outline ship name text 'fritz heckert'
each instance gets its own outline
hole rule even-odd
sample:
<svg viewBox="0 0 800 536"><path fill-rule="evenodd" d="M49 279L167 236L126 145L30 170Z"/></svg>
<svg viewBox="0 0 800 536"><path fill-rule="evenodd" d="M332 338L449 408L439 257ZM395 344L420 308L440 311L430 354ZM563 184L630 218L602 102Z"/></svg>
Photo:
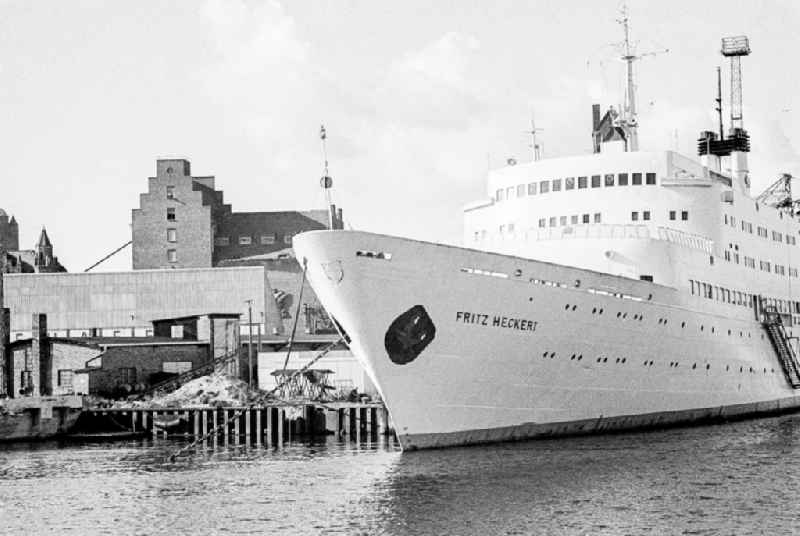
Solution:
<svg viewBox="0 0 800 536"><path fill-rule="evenodd" d="M520 318L516 318L504 316L462 311L456 311L456 321L468 324L474 324L482 326L487 326L505 328L523 331L535 331L537 323L536 321Z"/></svg>

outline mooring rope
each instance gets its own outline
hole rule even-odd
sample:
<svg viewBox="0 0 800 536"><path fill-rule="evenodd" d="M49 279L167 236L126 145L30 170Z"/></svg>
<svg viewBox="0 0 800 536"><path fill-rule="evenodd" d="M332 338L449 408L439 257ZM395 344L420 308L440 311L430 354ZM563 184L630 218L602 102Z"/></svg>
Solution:
<svg viewBox="0 0 800 536"><path fill-rule="evenodd" d="M274 388L259 396L256 400L234 412L231 420L236 420L246 411L252 409L283 388L288 383L298 376L310 369L312 365L326 355L338 345L343 342L343 338L338 340L328 345L316 356L303 367L297 370L287 377ZM229 423L224 422L219 424L210 431L197 438L187 445L171 454L168 459L170 462L174 462L177 457L194 448L198 444L207 440L210 436L215 435Z"/></svg>

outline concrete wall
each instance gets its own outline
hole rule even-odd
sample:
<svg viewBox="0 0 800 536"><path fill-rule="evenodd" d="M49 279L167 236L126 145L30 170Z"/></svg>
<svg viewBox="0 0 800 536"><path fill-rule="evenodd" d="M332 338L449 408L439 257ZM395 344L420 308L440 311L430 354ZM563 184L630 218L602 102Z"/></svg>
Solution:
<svg viewBox="0 0 800 536"><path fill-rule="evenodd" d="M105 352L93 365L99 361L101 366L90 371L89 389L92 394L101 394L112 395L121 386L129 383L130 378L125 376L121 369L128 368L135 368L135 380L130 387L134 387L138 384L149 385L163 378L152 378L154 374L162 373L164 362L191 362L191 368L195 368L209 361L208 344L154 345L129 346L108 347Z"/></svg>
<svg viewBox="0 0 800 536"><path fill-rule="evenodd" d="M13 274L4 276L6 307L11 308L11 324L12 340L21 333L30 337L32 313L47 312L49 329L66 337L66 330L71 330L69 336L89 336L91 328L104 328L103 334L113 335L113 330L126 330L120 334L140 333L151 328L151 321L155 319L206 314L210 312L242 314L246 319L247 307L245 300L253 299L253 318L258 322L264 313L274 316L274 300L268 287L264 269L259 267L142 271L114 273L36 274Z"/></svg>

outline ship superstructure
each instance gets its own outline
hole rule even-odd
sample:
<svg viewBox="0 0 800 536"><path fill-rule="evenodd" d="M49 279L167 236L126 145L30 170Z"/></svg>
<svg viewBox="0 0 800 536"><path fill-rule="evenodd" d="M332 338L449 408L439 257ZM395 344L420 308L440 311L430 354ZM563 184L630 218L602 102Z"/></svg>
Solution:
<svg viewBox="0 0 800 536"><path fill-rule="evenodd" d="M320 299L349 337L350 345L384 397L404 448L420 448L559 434L580 433L782 411L800 406L800 369L792 342L792 326L800 317L798 223L787 176L756 200L751 194L747 156L751 146L739 110L728 133L703 132L698 143L699 161L672 151L648 152L635 150L635 106L601 115L593 108L593 154L514 165L489 173L486 198L465 208L464 248L358 232L312 232L296 237L295 248ZM746 39L723 40L723 53L737 60L750 50ZM741 94L741 73L733 75L732 92ZM628 98L635 103L631 80Z"/></svg>

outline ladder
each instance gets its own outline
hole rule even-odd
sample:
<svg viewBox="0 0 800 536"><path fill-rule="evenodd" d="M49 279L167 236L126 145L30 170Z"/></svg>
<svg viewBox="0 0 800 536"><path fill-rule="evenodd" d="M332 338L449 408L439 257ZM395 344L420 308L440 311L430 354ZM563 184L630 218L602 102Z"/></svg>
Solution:
<svg viewBox="0 0 800 536"><path fill-rule="evenodd" d="M136 398L141 398L145 396L158 394L174 390L186 383L196 378L210 374L215 371L218 367L239 358L239 352L235 350L216 358L195 368L156 384L141 393L137 393Z"/></svg>
<svg viewBox="0 0 800 536"><path fill-rule="evenodd" d="M800 388L800 365L794 352L789 342L781 320L780 314L772 308L765 308L762 323L777 354L787 380L794 389Z"/></svg>

